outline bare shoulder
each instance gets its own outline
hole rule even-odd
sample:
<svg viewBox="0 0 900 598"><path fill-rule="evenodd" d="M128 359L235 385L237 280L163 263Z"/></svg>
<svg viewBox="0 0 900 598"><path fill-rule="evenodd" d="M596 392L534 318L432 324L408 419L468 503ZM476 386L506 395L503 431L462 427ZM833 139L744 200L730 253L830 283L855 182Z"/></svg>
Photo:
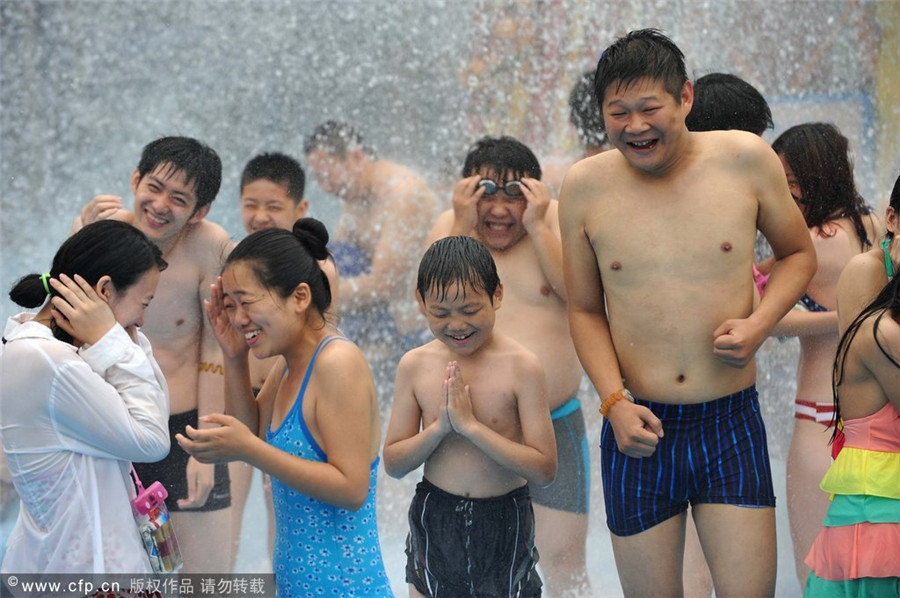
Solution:
<svg viewBox="0 0 900 598"><path fill-rule="evenodd" d="M566 173L563 183L563 191L568 186L575 184L581 184L592 181L614 170L620 165L625 163L624 159L619 151L615 150L611 150L579 160L571 166Z"/></svg>
<svg viewBox="0 0 900 598"><path fill-rule="evenodd" d="M346 379L359 379L359 376L349 374L363 371L369 367L362 352L356 344L348 339L343 339L329 342L327 346L323 347L316 359L315 370L320 375L324 374L327 378L335 380Z"/></svg>
<svg viewBox="0 0 900 598"><path fill-rule="evenodd" d="M382 170L379 174L384 193L396 202L406 203L413 199L418 199L424 197L430 197L432 193L429 185L422 175L407 167L391 162L386 162Z"/></svg>
<svg viewBox="0 0 900 598"><path fill-rule="evenodd" d="M564 219L567 214L579 213L588 204L593 205L608 195L612 189L622 184L623 178L627 178L630 168L618 150L611 150L578 161L567 172L563 182L559 197L558 209Z"/></svg>
<svg viewBox="0 0 900 598"><path fill-rule="evenodd" d="M448 235L452 228L455 217L453 208L446 210L439 215L432 227L430 237L431 240L436 240L445 236Z"/></svg>
<svg viewBox="0 0 900 598"><path fill-rule="evenodd" d="M501 334L495 330L494 335L496 353L511 362L513 371L522 376L543 375L543 368L536 354L517 341L508 336Z"/></svg>
<svg viewBox="0 0 900 598"><path fill-rule="evenodd" d="M846 286L848 289L857 287L860 283L874 279L879 280L881 275L884 271L884 264L879 258L877 252L881 249L874 249L854 256L849 260L843 269L839 281L839 286Z"/></svg>
<svg viewBox="0 0 900 598"><path fill-rule="evenodd" d="M870 370L876 373L879 366L884 366L891 360L900 361L900 323L893 319L889 312L877 312L869 316L861 325L853 342L858 346L862 360ZM877 334L874 326L877 319ZM896 373L900 376L900 367Z"/></svg>
<svg viewBox="0 0 900 598"><path fill-rule="evenodd" d="M445 363L449 361L444 345L435 339L420 346L407 351L401 358L398 365L398 369L418 369L430 362L438 362Z"/></svg>
<svg viewBox="0 0 900 598"><path fill-rule="evenodd" d="M203 219L193 225L189 225L190 229L184 237L183 241L185 248L189 250L192 257L204 263L221 265L232 249L234 244L227 232L220 224Z"/></svg>
<svg viewBox="0 0 900 598"><path fill-rule="evenodd" d="M733 156L737 158L750 158L764 155L768 156L774 153L769 145L761 137L749 132L738 130L723 130L719 131L691 132L691 134L695 142L705 150L714 152L721 156Z"/></svg>

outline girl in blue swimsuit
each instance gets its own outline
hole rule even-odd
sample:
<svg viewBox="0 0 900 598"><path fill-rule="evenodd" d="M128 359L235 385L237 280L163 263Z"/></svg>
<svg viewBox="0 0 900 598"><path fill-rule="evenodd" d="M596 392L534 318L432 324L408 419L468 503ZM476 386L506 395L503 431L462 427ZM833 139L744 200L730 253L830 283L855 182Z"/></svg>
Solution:
<svg viewBox="0 0 900 598"><path fill-rule="evenodd" d="M375 517L375 489L381 426L374 385L369 368L357 345L338 335L325 316L331 300L328 282L317 261L327 257L328 233L319 221L307 217L296 222L292 232L278 229L260 231L245 238L231 253L207 305L207 312L224 357L226 414L201 418L202 429L187 428L177 441L201 462L242 460L271 475L276 522L276 536L273 563L278 596L392 596L384 568ZM248 352L258 358L281 357L254 400L248 370Z"/></svg>

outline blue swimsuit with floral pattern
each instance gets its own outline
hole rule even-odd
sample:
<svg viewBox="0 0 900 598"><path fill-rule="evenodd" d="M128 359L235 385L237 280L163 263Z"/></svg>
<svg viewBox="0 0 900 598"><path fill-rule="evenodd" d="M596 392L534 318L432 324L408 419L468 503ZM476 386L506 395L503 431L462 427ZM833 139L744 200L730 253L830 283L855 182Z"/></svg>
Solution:
<svg viewBox="0 0 900 598"><path fill-rule="evenodd" d="M365 504L356 512L327 504L300 493L272 477L272 492L277 525L273 562L278 597L333 596L393 596L383 563L376 521L375 496L378 458L371 466L369 489ZM290 454L314 461L327 462L327 456L312 436L302 416L303 397L316 359L321 349L334 340L348 340L337 336L325 338L319 343L307 369L295 403L277 430L272 430L270 420L266 436L269 444Z"/></svg>

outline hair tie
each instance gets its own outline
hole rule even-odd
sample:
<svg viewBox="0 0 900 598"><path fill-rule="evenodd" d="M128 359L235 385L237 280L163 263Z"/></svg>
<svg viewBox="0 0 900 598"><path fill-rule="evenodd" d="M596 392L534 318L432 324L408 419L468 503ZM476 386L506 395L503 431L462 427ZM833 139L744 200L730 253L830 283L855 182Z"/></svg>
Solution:
<svg viewBox="0 0 900 598"><path fill-rule="evenodd" d="M49 295L51 294L51 290L48 282L51 276L49 272L40 275L41 280L44 288L47 294Z"/></svg>

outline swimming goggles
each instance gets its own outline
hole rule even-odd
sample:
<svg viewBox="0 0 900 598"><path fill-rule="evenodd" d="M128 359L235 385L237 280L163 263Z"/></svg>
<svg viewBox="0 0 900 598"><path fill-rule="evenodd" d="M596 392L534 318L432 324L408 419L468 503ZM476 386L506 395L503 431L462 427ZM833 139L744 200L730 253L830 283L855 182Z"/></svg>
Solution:
<svg viewBox="0 0 900 598"><path fill-rule="evenodd" d="M886 274L889 282L893 280L895 274L892 260L890 254L889 250L891 243L891 239L885 239L882 241L882 245L884 253Z"/></svg>
<svg viewBox="0 0 900 598"><path fill-rule="evenodd" d="M504 183L502 187L503 192L508 196L515 197L519 197L523 195L521 182L517 180L512 180ZM477 186L485 189L483 195L488 196L496 194L501 188L498 183L490 179L484 179L480 180Z"/></svg>

